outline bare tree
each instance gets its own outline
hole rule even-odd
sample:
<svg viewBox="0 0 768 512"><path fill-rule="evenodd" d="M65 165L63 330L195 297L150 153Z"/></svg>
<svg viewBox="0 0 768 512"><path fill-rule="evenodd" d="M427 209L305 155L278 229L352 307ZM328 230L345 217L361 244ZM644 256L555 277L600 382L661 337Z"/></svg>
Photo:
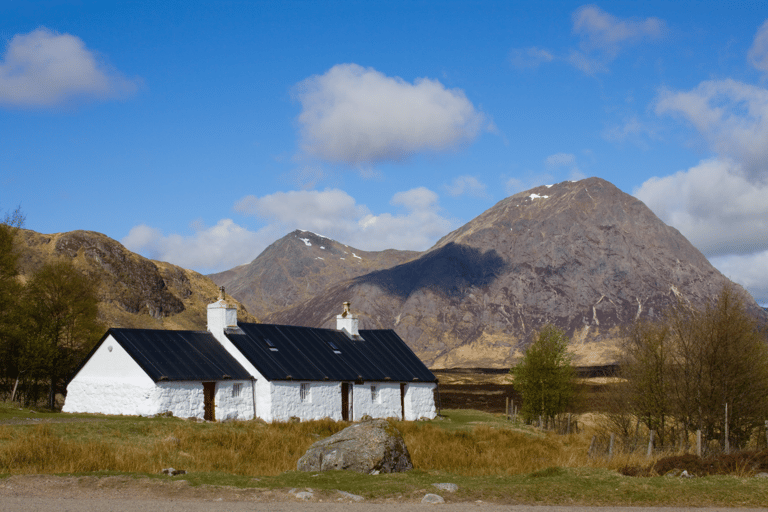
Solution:
<svg viewBox="0 0 768 512"><path fill-rule="evenodd" d="M650 428L656 431L662 443L675 438L676 429L681 428L690 433L700 430L711 439L723 440L727 429L732 444L745 446L754 429L762 425L768 416L768 340L758 327L757 319L749 312L744 294L732 286L724 286L716 298L698 308L682 301L669 310L662 321L654 323L640 322L635 324L627 336L623 374L628 380L627 408ZM726 403L729 411L727 423L725 413Z"/></svg>

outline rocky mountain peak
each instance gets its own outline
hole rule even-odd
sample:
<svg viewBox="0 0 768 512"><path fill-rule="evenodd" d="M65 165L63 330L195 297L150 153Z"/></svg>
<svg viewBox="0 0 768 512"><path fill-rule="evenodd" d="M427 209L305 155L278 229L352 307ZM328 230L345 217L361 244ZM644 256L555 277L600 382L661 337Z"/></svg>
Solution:
<svg viewBox="0 0 768 512"><path fill-rule="evenodd" d="M338 304L349 299L361 319L361 328L394 328L424 360L434 367L479 366L509 366L540 327L550 322L564 329L572 339L572 349L579 364L602 364L615 361L621 328L639 317L656 317L680 295L697 304L715 295L727 280L678 231L664 224L642 202L597 177L583 180L538 187L506 198L465 225L442 238L430 250L407 262L361 275L331 286L318 296L269 316L268 320L281 323L330 326Z"/></svg>

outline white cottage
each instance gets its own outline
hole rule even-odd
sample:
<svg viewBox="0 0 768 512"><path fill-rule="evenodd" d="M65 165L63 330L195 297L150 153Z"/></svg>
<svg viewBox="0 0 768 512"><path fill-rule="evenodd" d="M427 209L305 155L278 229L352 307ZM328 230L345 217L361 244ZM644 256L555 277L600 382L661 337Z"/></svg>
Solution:
<svg viewBox="0 0 768 512"><path fill-rule="evenodd" d="M337 316L337 330L304 327L247 323L238 325L235 306L223 299L223 289L219 300L208 306L208 332L129 329L110 329L86 359L69 383L63 411L115 414L152 415L169 411L179 417L194 417L212 420L260 418L269 422L297 417L304 420L326 418L356 421L365 415L382 418L393 417L409 420L436 417L435 398L437 379L393 330L358 330L358 318L349 311L349 303L345 303L344 312Z"/></svg>

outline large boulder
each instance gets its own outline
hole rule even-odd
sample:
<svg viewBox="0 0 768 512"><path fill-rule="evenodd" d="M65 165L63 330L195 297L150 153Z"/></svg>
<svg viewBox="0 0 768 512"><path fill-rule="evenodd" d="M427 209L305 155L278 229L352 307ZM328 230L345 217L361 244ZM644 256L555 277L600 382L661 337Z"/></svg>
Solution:
<svg viewBox="0 0 768 512"><path fill-rule="evenodd" d="M350 426L334 435L313 444L297 463L297 469L301 471L315 471L348 470L364 473L387 473L407 471L413 468L410 455L400 432L386 420L377 419L366 421Z"/></svg>

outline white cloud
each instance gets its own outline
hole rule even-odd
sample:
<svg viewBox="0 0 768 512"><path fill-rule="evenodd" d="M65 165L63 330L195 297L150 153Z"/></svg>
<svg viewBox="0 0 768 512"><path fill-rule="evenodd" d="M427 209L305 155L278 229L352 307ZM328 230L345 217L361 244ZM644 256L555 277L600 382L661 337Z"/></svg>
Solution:
<svg viewBox="0 0 768 512"><path fill-rule="evenodd" d="M275 240L274 235L269 228L256 233L236 224L230 219L222 219L215 226L207 228L198 224L193 224L194 235L184 236L176 234L164 235L160 230L144 225L135 226L121 242L130 250L145 255L150 258L168 262L205 273L228 269L250 261L270 243Z"/></svg>
<svg viewBox="0 0 768 512"><path fill-rule="evenodd" d="M553 55L548 51L544 49L535 47L512 49L510 52L510 61L513 66L520 69L531 68L535 68L542 64L550 62L554 59Z"/></svg>
<svg viewBox="0 0 768 512"><path fill-rule="evenodd" d="M764 306L768 306L768 273L764 270L768 268L768 250L764 251L745 255L730 255L712 258L711 263L727 277L748 289L757 302Z"/></svg>
<svg viewBox="0 0 768 512"><path fill-rule="evenodd" d="M722 159L710 159L692 168L663 178L651 178L634 191L634 195L641 200L664 221L677 229L708 257L739 257L740 261L768 249L768 185L750 183L740 172L736 163ZM733 277L738 282L743 282L738 274Z"/></svg>
<svg viewBox="0 0 768 512"><path fill-rule="evenodd" d="M371 68L364 68L355 64L335 65L323 75L315 75L301 82L296 89L297 96L302 105L302 111L298 119L301 126L301 147L306 153L327 161L363 167L385 161L403 161L416 153L424 151L446 151L477 137L486 119L459 89L446 89L439 81L421 77L411 84L397 77L389 77Z"/></svg>
<svg viewBox="0 0 768 512"><path fill-rule="evenodd" d="M473 197L484 198L488 196L485 184L479 181L476 177L466 175L462 176L456 177L451 184L445 187L449 195L456 197L466 194Z"/></svg>
<svg viewBox="0 0 768 512"><path fill-rule="evenodd" d="M681 116L693 125L717 153L727 155L740 163L741 169L750 179L763 181L767 178L768 160L768 90L729 79L705 81L691 91L677 92L662 89L656 107L656 113L661 114L669 113Z"/></svg>
<svg viewBox="0 0 768 512"><path fill-rule="evenodd" d="M322 191L302 191L280 192L260 197L248 196L237 203L236 210L267 220L274 230L284 234L296 229L306 229L364 250L381 250L389 248L420 250L426 250L439 238L455 227L454 222L442 216L437 194L423 187L396 193L390 202L394 206L402 207L406 212L400 214L384 213L375 215L365 205L358 205L353 197L338 189L329 189Z"/></svg>
<svg viewBox="0 0 768 512"><path fill-rule="evenodd" d="M644 19L622 19L606 12L594 5L585 5L576 10L573 14L573 33L581 37L580 50L572 52L569 60L577 68L588 74L607 71L607 64L614 60L626 46L646 40L656 40L662 38L667 30L666 23L662 20L652 17Z"/></svg>
<svg viewBox="0 0 768 512"><path fill-rule="evenodd" d="M752 45L749 50L747 56L750 63L757 69L765 73L768 73L768 21L767 19L758 30Z"/></svg>
<svg viewBox="0 0 768 512"><path fill-rule="evenodd" d="M127 79L101 62L94 53L86 48L82 40L70 34L58 34L45 28L39 28L27 34L17 34L10 41L0 65L0 104L25 107L39 107L60 105L74 99L104 99L129 95L136 91L140 81L136 79Z"/></svg>

